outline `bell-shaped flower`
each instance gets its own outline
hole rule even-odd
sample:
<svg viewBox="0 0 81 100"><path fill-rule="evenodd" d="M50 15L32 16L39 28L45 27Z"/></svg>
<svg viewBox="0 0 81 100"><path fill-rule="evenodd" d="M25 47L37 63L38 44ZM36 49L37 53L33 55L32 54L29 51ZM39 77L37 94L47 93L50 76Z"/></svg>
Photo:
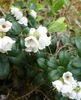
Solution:
<svg viewBox="0 0 81 100"><path fill-rule="evenodd" d="M41 50L45 48L45 47L50 45L51 43L51 37L46 37L48 36L44 37L42 35L39 39L39 49Z"/></svg>
<svg viewBox="0 0 81 100"><path fill-rule="evenodd" d="M15 7L11 7L11 14L17 19L15 20L19 20L23 17L23 13L19 10L21 9Z"/></svg>
<svg viewBox="0 0 81 100"><path fill-rule="evenodd" d="M35 54L38 50L38 48L39 44L37 39L33 36L28 36L30 37L26 37L25 40L25 47L26 47L25 51L30 52L34 52Z"/></svg>
<svg viewBox="0 0 81 100"><path fill-rule="evenodd" d="M47 28L41 25L37 28L39 29L32 28L30 29L29 34L31 36L32 36L36 37L39 43L39 49L41 50L45 48L45 47L50 45L51 43L51 36L47 36Z"/></svg>
<svg viewBox="0 0 81 100"><path fill-rule="evenodd" d="M51 36L47 36L47 28L41 25L40 25L38 29L37 30L38 34L39 32L39 49L44 49L45 47L50 45L51 43Z"/></svg>
<svg viewBox="0 0 81 100"><path fill-rule="evenodd" d="M0 32L7 32L11 29L12 25L12 23L8 21L7 22L4 18L0 18Z"/></svg>
<svg viewBox="0 0 81 100"><path fill-rule="evenodd" d="M11 51L12 47L15 42L16 41L12 40L13 39L7 36L4 36L2 39L0 36L0 52L2 53L6 53L7 51Z"/></svg>
<svg viewBox="0 0 81 100"><path fill-rule="evenodd" d="M20 24L26 26L28 25L28 19L26 17L22 17L18 22Z"/></svg>
<svg viewBox="0 0 81 100"><path fill-rule="evenodd" d="M74 81L74 79L71 72L68 71L64 73L62 78L63 78L65 84L72 84Z"/></svg>

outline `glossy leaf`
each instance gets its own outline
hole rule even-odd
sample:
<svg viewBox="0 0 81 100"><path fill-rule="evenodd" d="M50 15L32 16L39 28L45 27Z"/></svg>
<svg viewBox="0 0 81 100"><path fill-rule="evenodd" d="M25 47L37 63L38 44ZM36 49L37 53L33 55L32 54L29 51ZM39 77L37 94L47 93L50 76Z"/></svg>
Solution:
<svg viewBox="0 0 81 100"><path fill-rule="evenodd" d="M46 62L47 61L43 58L38 58L37 60L38 64L40 67L45 69L47 67Z"/></svg>
<svg viewBox="0 0 81 100"><path fill-rule="evenodd" d="M66 30L67 26L64 22L65 18L63 17L60 18L55 21L55 20L51 22L48 26L49 33L50 32L62 32Z"/></svg>
<svg viewBox="0 0 81 100"><path fill-rule="evenodd" d="M7 77L9 73L10 69L9 61L6 55L4 54L0 54L0 79L3 79Z"/></svg>
<svg viewBox="0 0 81 100"><path fill-rule="evenodd" d="M68 64L70 60L70 54L66 51L60 51L59 56L59 60L60 64L66 67Z"/></svg>

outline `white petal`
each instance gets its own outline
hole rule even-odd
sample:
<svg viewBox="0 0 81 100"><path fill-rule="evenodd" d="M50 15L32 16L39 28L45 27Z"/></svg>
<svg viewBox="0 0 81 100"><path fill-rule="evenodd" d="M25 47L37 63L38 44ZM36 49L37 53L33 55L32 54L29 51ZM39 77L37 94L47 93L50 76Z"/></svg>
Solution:
<svg viewBox="0 0 81 100"><path fill-rule="evenodd" d="M35 18L37 17L37 12L36 12L33 10L31 10L30 13L31 16Z"/></svg>
<svg viewBox="0 0 81 100"><path fill-rule="evenodd" d="M23 16L22 12L20 10L18 13L17 11L14 15L15 18L16 16L16 20L20 20Z"/></svg>
<svg viewBox="0 0 81 100"><path fill-rule="evenodd" d="M29 34L31 35L35 35L33 34L37 31L36 30L35 28L30 28Z"/></svg>
<svg viewBox="0 0 81 100"><path fill-rule="evenodd" d="M61 90L62 94L63 95L68 96L69 93L72 93L73 88L72 87L72 86L65 84L64 84Z"/></svg>
<svg viewBox="0 0 81 100"><path fill-rule="evenodd" d="M77 94L77 98L76 96L77 99L75 100L81 100L81 89Z"/></svg>
<svg viewBox="0 0 81 100"><path fill-rule="evenodd" d="M11 14L15 16L13 17L16 17L16 20L20 20L23 16L23 15L19 8L13 7L11 9Z"/></svg>
<svg viewBox="0 0 81 100"><path fill-rule="evenodd" d="M44 38L43 40L43 38L39 38L39 49L41 50L45 48Z"/></svg>
<svg viewBox="0 0 81 100"><path fill-rule="evenodd" d="M38 50L38 45L39 45L37 40L34 36L30 36L25 38L25 43L26 51L29 52L37 52Z"/></svg>
<svg viewBox="0 0 81 100"><path fill-rule="evenodd" d="M32 49L33 48L29 47L24 50L27 52L32 52Z"/></svg>
<svg viewBox="0 0 81 100"><path fill-rule="evenodd" d="M72 73L68 71L64 73L62 79L63 77L64 82L67 84L71 84L74 80L73 76L72 78Z"/></svg>
<svg viewBox="0 0 81 100"><path fill-rule="evenodd" d="M44 36L40 37L39 38L39 49L44 49L46 47L44 46L49 46L51 43L51 37L46 37L48 36L42 37Z"/></svg>
<svg viewBox="0 0 81 100"><path fill-rule="evenodd" d="M0 52L5 53L8 51L11 51L12 45L16 42L10 38L11 37L5 36L2 38L2 51Z"/></svg>
<svg viewBox="0 0 81 100"><path fill-rule="evenodd" d="M4 23L5 21L5 19L4 18L0 18L0 25Z"/></svg>
<svg viewBox="0 0 81 100"><path fill-rule="evenodd" d="M11 29L12 25L12 23L8 21L5 21L2 25L6 26L1 28L4 28L2 30L3 32L7 32Z"/></svg>
<svg viewBox="0 0 81 100"><path fill-rule="evenodd" d="M13 7L11 7L11 14L13 15L17 12L19 12L19 8Z"/></svg>
<svg viewBox="0 0 81 100"><path fill-rule="evenodd" d="M63 85L62 81L58 80L57 80L53 82L52 81L53 88L54 86L57 90L58 91L60 92L63 86Z"/></svg>
<svg viewBox="0 0 81 100"><path fill-rule="evenodd" d="M47 30L48 32L47 28L41 25L40 25L37 30L37 32L39 32L41 36L46 36L47 34Z"/></svg>
<svg viewBox="0 0 81 100"><path fill-rule="evenodd" d="M73 91L68 95L70 99L76 99L77 93L74 91Z"/></svg>
<svg viewBox="0 0 81 100"><path fill-rule="evenodd" d="M22 17L18 22L20 24L24 24L22 25L27 26L28 22L28 19L26 17Z"/></svg>

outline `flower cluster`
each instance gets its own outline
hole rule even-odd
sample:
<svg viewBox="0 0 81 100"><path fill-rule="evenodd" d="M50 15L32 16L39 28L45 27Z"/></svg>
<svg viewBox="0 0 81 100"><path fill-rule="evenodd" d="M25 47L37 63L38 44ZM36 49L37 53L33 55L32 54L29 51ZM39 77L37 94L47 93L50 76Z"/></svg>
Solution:
<svg viewBox="0 0 81 100"><path fill-rule="evenodd" d="M11 7L11 14L14 15L14 16L18 22L20 24L26 26L28 25L28 20L25 16L24 17L22 12L19 8L13 7Z"/></svg>
<svg viewBox="0 0 81 100"><path fill-rule="evenodd" d="M11 14L15 17L19 24L26 26L28 25L28 21L27 17L23 16L23 15L22 11L18 8L14 7L11 7ZM35 18L37 17L37 14L34 10L30 10L30 15Z"/></svg>
<svg viewBox="0 0 81 100"><path fill-rule="evenodd" d="M59 93L60 92L61 92L63 96L70 98L70 99L81 100L81 82L79 82L76 80L74 78L71 72L68 71L64 73L61 79L57 80L53 82L52 83L53 87L55 87Z"/></svg>
<svg viewBox="0 0 81 100"><path fill-rule="evenodd" d="M49 36L47 36L47 28L41 25L37 28L39 29L32 28L30 29L29 36L25 38L25 43L26 49L24 49L28 52L38 52L36 51L41 50L45 48L45 47L50 45L51 41L51 37Z"/></svg>
<svg viewBox="0 0 81 100"><path fill-rule="evenodd" d="M39 50L41 50L45 48L45 47L50 45L51 41L51 37L49 36L47 36L47 28L41 25L36 29L34 28L30 28L29 34L27 36L26 35L24 40L25 44L25 51L28 52L33 52L35 53ZM0 52L2 53L6 53L7 51L11 51L13 45L16 41L17 40L13 40L11 37L7 36L6 32L7 32L11 29L13 29L13 21L12 23L8 21L7 22L4 18L0 18L0 30L1 34L0 41ZM24 27L28 27L28 18L24 16L22 12L19 8L13 7L11 7L11 14L14 18L15 16L16 21L21 25L26 26ZM37 17L37 13L33 10L32 11L31 9L29 14L35 19ZM3 34L3 33L6 35L5 37Z"/></svg>

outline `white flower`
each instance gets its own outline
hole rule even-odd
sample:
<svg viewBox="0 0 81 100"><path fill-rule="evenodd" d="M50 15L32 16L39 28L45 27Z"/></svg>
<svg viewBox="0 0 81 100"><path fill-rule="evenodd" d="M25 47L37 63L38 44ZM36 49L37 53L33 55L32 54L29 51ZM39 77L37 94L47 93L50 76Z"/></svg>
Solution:
<svg viewBox="0 0 81 100"><path fill-rule="evenodd" d="M63 79L66 84L72 84L74 82L74 78L72 77L72 73L68 71L63 74Z"/></svg>
<svg viewBox="0 0 81 100"><path fill-rule="evenodd" d="M39 49L41 50L45 48L45 47L50 45L51 43L51 37L46 37L48 36L44 37L43 36L39 38Z"/></svg>
<svg viewBox="0 0 81 100"><path fill-rule="evenodd" d="M37 39L39 43L39 49L41 50L45 48L45 47L50 45L51 43L51 37L49 36L47 36L47 28L41 25L37 28L39 29L31 28L29 33L30 37L31 35L37 38Z"/></svg>
<svg viewBox="0 0 81 100"><path fill-rule="evenodd" d="M30 37L26 37L25 40L25 44L26 48L25 51L30 52L34 52L34 53L38 51L38 47L39 45L37 39L33 36L28 36Z"/></svg>
<svg viewBox="0 0 81 100"><path fill-rule="evenodd" d="M14 15L15 18L16 16L16 20L20 20L23 16L22 12L20 11L21 10L15 7L12 7L11 10L11 14Z"/></svg>
<svg viewBox="0 0 81 100"><path fill-rule="evenodd" d="M16 42L9 37L7 36L2 37L4 38L0 38L0 52L2 53L6 53L7 51L11 51L12 47L12 45Z"/></svg>
<svg viewBox="0 0 81 100"><path fill-rule="evenodd" d="M62 81L58 80L57 80L53 82L52 81L53 88L54 86L57 90L58 91L60 92L62 88L63 84Z"/></svg>
<svg viewBox="0 0 81 100"><path fill-rule="evenodd" d="M12 27L12 23L8 21L4 21L6 20L4 18L0 18L0 32L8 32L11 28Z"/></svg>
<svg viewBox="0 0 81 100"><path fill-rule="evenodd" d="M6 100L7 99L7 95L5 95L1 94L0 97L1 100Z"/></svg>
<svg viewBox="0 0 81 100"><path fill-rule="evenodd" d="M37 17L37 12L33 10L31 10L30 13L31 16L35 18Z"/></svg>
<svg viewBox="0 0 81 100"><path fill-rule="evenodd" d="M18 22L19 24L23 24L25 26L29 25L28 24L28 19L26 17L22 17Z"/></svg>
<svg viewBox="0 0 81 100"><path fill-rule="evenodd" d="M13 15L20 10L18 9L20 8L13 7L11 7L11 14Z"/></svg>
<svg viewBox="0 0 81 100"><path fill-rule="evenodd" d="M49 46L51 43L51 37L49 36L48 38L47 34L47 30L48 32L47 28L41 25L40 25L38 29L37 30L38 34L39 32L39 48L40 50L45 48L45 46Z"/></svg>
<svg viewBox="0 0 81 100"><path fill-rule="evenodd" d="M40 36L47 36L47 32L48 32L47 28L41 25L40 25L37 30L38 33L39 31Z"/></svg>
<svg viewBox="0 0 81 100"><path fill-rule="evenodd" d="M71 85L64 84L61 90L63 96L69 96L70 92L71 94L73 89Z"/></svg>

